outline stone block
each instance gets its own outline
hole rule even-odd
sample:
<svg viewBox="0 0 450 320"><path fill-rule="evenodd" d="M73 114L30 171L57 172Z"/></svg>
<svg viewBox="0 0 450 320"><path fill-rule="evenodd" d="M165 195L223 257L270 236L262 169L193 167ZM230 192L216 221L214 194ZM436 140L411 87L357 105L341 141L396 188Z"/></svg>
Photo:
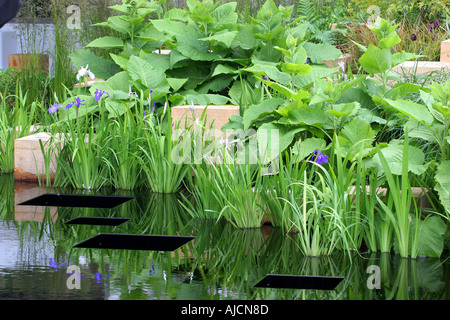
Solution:
<svg viewBox="0 0 450 320"><path fill-rule="evenodd" d="M450 62L450 39L446 40L441 42L440 59L441 62Z"/></svg>
<svg viewBox="0 0 450 320"><path fill-rule="evenodd" d="M412 73L423 74L428 73L434 71L441 71L450 72L450 62L430 61L407 61L393 68L392 71L399 74L404 74L406 75Z"/></svg>
<svg viewBox="0 0 450 320"><path fill-rule="evenodd" d="M210 130L212 137L219 138L225 138L225 133L220 129L227 123L232 115L239 115L240 110L238 105L211 105L207 106L201 105L185 105L181 106L176 106L171 108L171 115L174 122L179 124L182 129L192 126L196 120L201 122L201 117L205 112L206 129Z"/></svg>
<svg viewBox="0 0 450 320"><path fill-rule="evenodd" d="M51 134L41 132L20 138L15 140L14 149L15 166L14 171L14 178L18 181L39 181L37 180L46 181L46 171L44 154L41 149L40 142L41 141L46 152L49 151L51 140ZM53 152L50 152L49 174L51 179L54 180L56 169L56 163Z"/></svg>

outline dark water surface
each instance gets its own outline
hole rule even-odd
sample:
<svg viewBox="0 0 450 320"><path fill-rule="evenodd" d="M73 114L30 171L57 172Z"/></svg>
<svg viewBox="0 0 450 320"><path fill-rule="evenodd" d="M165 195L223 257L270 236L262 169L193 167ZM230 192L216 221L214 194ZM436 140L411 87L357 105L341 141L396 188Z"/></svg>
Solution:
<svg viewBox="0 0 450 320"><path fill-rule="evenodd" d="M311 258L301 256L293 239L270 226L254 229L237 229L223 221L192 219L179 204L177 195L166 195L138 192L131 193L123 192L114 194L122 196L134 196L134 199L110 209L24 206L14 204L33 198L47 191L32 185L14 183L11 176L0 176L0 299L87 300L332 300L447 300L450 296L450 282L449 263L445 259L421 258L414 260L402 259L393 254L367 254L355 255L351 261L345 254L337 254L331 257ZM192 236L196 238L174 251L161 251L77 248L72 246L100 233L151 235ZM265 288L253 287L268 274L345 277L334 290ZM120 225L90 225L65 223L79 217L99 217L126 218ZM379 273L379 284L371 276Z"/></svg>

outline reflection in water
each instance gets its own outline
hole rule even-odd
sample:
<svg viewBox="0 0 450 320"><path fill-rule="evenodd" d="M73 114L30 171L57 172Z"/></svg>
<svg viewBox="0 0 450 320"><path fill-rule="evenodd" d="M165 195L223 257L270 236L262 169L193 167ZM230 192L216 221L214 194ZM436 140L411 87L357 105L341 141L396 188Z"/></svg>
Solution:
<svg viewBox="0 0 450 320"><path fill-rule="evenodd" d="M39 299L227 299L352 300L449 299L448 263L442 264L440 259L422 258L415 260L402 259L395 255L372 253L352 257L352 263L346 254L338 252L334 256L314 258L301 256L295 241L281 232L280 228L265 227L258 229L237 229L224 220L194 219L180 206L181 197L175 194L167 195L141 191L126 191L102 190L103 194L136 196L136 198L112 209L72 208L46 208L41 212L15 214L13 199L29 188L19 188L11 175L0 176L0 298ZM174 252L164 252L75 248L71 246L99 233L174 235L195 236L195 239ZM333 291L254 288L255 284L269 273L280 274L328 276L340 276L345 278ZM93 225L69 225L64 223L77 217L113 217L130 218L128 222L115 226ZM71 274L66 271L71 264L79 267L80 289L68 289L67 282ZM370 288L372 273L367 272L369 266L377 266L380 288Z"/></svg>

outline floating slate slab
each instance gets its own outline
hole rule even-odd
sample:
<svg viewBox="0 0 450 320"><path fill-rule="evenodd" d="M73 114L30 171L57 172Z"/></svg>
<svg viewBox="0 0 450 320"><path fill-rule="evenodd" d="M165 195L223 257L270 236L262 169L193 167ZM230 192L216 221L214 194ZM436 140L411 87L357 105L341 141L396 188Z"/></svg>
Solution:
<svg viewBox="0 0 450 320"><path fill-rule="evenodd" d="M254 286L256 287L273 288L301 289L333 290L344 278L342 277L314 276L289 275L269 274Z"/></svg>
<svg viewBox="0 0 450 320"><path fill-rule="evenodd" d="M97 235L72 246L78 248L110 249L144 250L161 251L173 251L195 238L190 236L177 236L155 235L116 234L111 233L101 233Z"/></svg>
<svg viewBox="0 0 450 320"><path fill-rule="evenodd" d="M112 208L130 200L135 198L134 197L120 196L89 195L63 194L59 194L47 193L23 202L18 205L46 206L67 207L78 207L101 208Z"/></svg>
<svg viewBox="0 0 450 320"><path fill-rule="evenodd" d="M78 217L64 223L67 224L74 224L93 225L98 225L117 226L131 219L129 218L128 218L106 217Z"/></svg>

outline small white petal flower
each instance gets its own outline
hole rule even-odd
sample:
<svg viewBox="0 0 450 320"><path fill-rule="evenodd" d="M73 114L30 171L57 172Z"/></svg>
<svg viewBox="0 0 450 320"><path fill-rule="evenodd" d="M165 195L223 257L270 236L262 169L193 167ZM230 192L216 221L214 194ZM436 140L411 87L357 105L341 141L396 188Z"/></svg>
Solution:
<svg viewBox="0 0 450 320"><path fill-rule="evenodd" d="M80 67L80 68L77 74L77 79L79 82L80 78L88 76L92 79L96 78L95 77L95 75L88 69L89 65L87 63L86 67Z"/></svg>

